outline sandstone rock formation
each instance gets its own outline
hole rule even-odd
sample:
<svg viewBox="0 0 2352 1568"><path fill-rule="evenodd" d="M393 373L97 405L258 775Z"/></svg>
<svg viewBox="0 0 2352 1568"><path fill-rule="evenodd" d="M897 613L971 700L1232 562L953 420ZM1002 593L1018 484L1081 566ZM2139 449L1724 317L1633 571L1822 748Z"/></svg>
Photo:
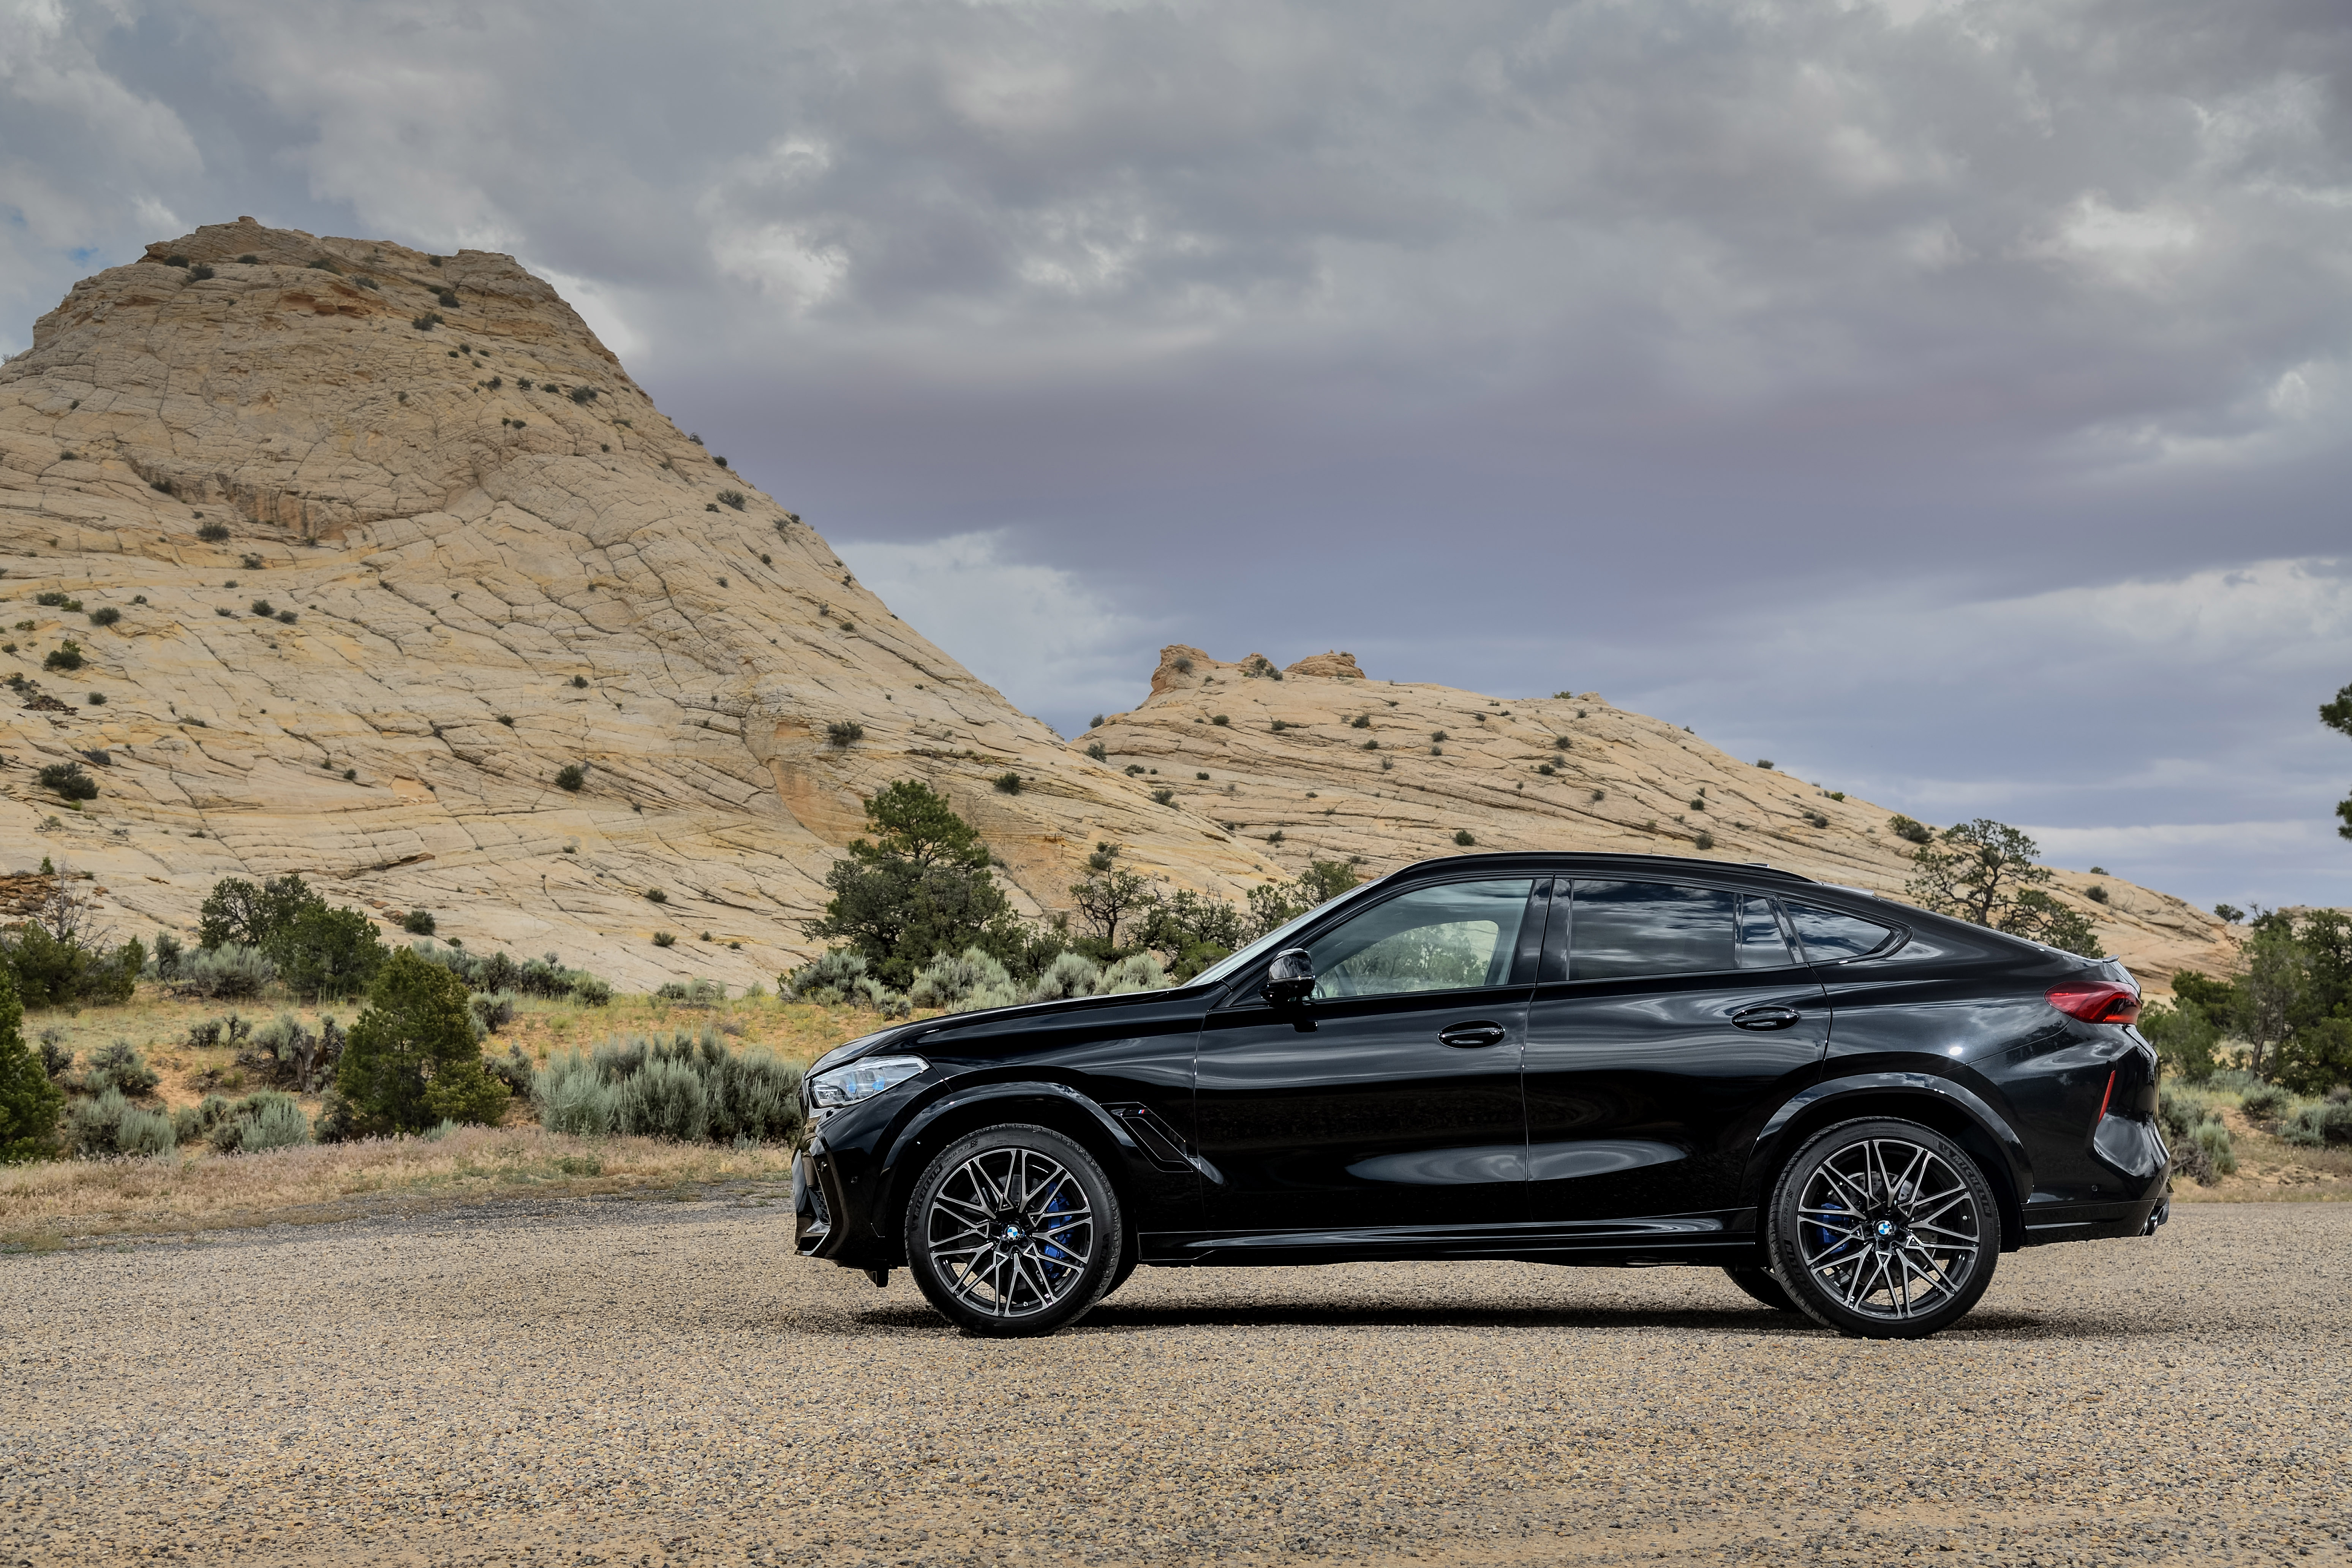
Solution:
<svg viewBox="0 0 2352 1568"><path fill-rule="evenodd" d="M1530 702L1367 679L1349 653L1223 664L1192 647L1167 649L1142 707L1066 745L894 616L807 525L667 420L556 292L506 257L314 237L244 221L206 227L79 284L0 374L0 872L27 872L44 857L89 873L121 936L185 928L215 878L294 872L386 920L420 906L467 946L555 952L632 987L697 976L748 984L814 952L800 925L823 904L822 877L861 826L859 797L895 777L928 779L983 830L1025 912L1057 910L1097 841L1123 845L1122 865L1227 898L1321 857L1356 859L1369 875L1462 846L1611 848L1761 860L1894 894L1906 871L1885 810L1725 756L1685 732L1587 697ZM2144 975L2227 965L2225 928L2175 898L2068 872L2060 886ZM36 781L41 766L79 762L100 789L80 810Z"/></svg>
<svg viewBox="0 0 2352 1568"><path fill-rule="evenodd" d="M1176 805L1222 826L1295 872L1315 858L1353 861L1369 877L1424 858L1496 849L1578 849L1759 861L1898 899L1910 874L1906 844L1889 832L1890 810L1722 752L1682 729L1611 706L1596 693L1536 700L1492 698L1440 686L1366 679L1350 655L1328 653L1278 669L1260 654L1226 664L1192 647L1164 648L1146 701L1079 738L1103 745L1109 762L1173 784ZM2226 925L2179 899L2104 876L2058 871L2053 891L2093 920L2109 950L2160 991L2183 966L2224 973L2236 954Z"/></svg>
<svg viewBox="0 0 2352 1568"><path fill-rule="evenodd" d="M859 796L897 776L926 777L982 827L1030 912L1059 906L1097 840L1126 845L1124 863L1226 897L1280 870L1268 855L1112 767L1079 756L889 613L812 529L668 421L553 289L502 255L431 256L392 244L320 237L244 221L205 227L78 284L0 377L0 679L21 678L0 700L0 870L27 871L45 855L92 872L122 936L186 926L215 878L300 872L330 895L386 916L427 908L446 936L587 965L630 987L695 975L746 984L814 951L798 923L821 906L824 871L861 826ZM35 781L38 767L79 760L101 791L79 812Z"/></svg>

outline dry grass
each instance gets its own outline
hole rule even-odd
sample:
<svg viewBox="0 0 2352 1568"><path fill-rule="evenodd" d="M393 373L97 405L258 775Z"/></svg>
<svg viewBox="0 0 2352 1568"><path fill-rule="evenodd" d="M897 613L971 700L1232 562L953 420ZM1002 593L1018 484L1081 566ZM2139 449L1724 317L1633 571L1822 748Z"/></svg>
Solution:
<svg viewBox="0 0 2352 1568"><path fill-rule="evenodd" d="M803 1065L835 1046L881 1026L884 1020L872 1009L821 1005L761 995L701 1008L645 996L625 996L603 1007L520 998L516 1019L484 1045L488 1055L501 1056L514 1044L541 1063L554 1050L594 1045L609 1038L718 1027L738 1049L768 1047L780 1057ZM163 995L157 987L142 984L134 1001L121 1005L29 1013L23 1027L28 1044L54 1028L80 1061L118 1038L140 1047L161 1076L156 1096L164 1109L198 1102L207 1093L240 1094L265 1086L235 1063L236 1050L225 1045L201 1049L186 1043L191 1025L236 1013L257 1026L289 1012L314 1030L322 1014L349 1026L360 1010L353 1004L300 1005L281 997L232 1004L179 1000ZM315 1096L305 1100L305 1110L315 1116L320 1105Z"/></svg>
<svg viewBox="0 0 2352 1568"><path fill-rule="evenodd" d="M2337 1147L2309 1148L2287 1143L2256 1128L2235 1105L2221 1103L2222 1120L2231 1134L2238 1172L2209 1187L2177 1179L2172 1194L2176 1202L2216 1203L2352 1201L2352 1149Z"/></svg>
<svg viewBox="0 0 2352 1568"><path fill-rule="evenodd" d="M220 1157L191 1145L173 1157L95 1162L65 1161L0 1169L0 1247L41 1247L96 1236L343 1217L388 1206L474 1201L542 1190L576 1194L786 1175L791 1152L773 1148L737 1151L630 1138L589 1140L547 1133L530 1122L530 1107L518 1103L504 1128L466 1128L436 1142L410 1138ZM502 1057L511 1043L541 1063L552 1051L622 1037L718 1027L739 1050L763 1047L801 1064L883 1023L871 1009L820 1005L761 995L702 1008L644 996L625 996L602 1008L523 998L514 1021L485 1045L486 1053ZM133 1001L120 1005L28 1014L24 1026L28 1043L54 1028L80 1061L118 1038L140 1047L162 1077L153 1102L169 1110L215 1091L234 1096L263 1086L226 1045L200 1049L186 1043L191 1024L236 1012L257 1026L288 1011L314 1029L323 1013L349 1025L359 1009L351 1004L305 1006L279 997L232 1004L177 1000L142 984ZM304 1098L305 1111L316 1117L320 1100Z"/></svg>
<svg viewBox="0 0 2352 1568"><path fill-rule="evenodd" d="M0 1169L0 1247L37 1250L89 1237L133 1233L152 1234L259 1224L319 1222L394 1209L534 1194L580 1195L644 1188L689 1188L718 1182L775 1180L788 1175L793 1151L780 1146L732 1149L631 1137L585 1139L528 1126L460 1129L436 1140L404 1137L225 1156L190 1153L143 1159L52 1162Z"/></svg>

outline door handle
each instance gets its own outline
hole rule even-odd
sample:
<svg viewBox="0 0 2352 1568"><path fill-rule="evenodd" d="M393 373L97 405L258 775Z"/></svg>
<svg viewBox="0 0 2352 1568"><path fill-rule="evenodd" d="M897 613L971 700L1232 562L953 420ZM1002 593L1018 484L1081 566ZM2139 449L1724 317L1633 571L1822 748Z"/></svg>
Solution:
<svg viewBox="0 0 2352 1568"><path fill-rule="evenodd" d="M1488 1047L1501 1043L1507 1038L1507 1031L1498 1024L1484 1021L1458 1023L1440 1031L1438 1037L1442 1044L1455 1047L1471 1048Z"/></svg>
<svg viewBox="0 0 2352 1568"><path fill-rule="evenodd" d="M1781 1029L1792 1026L1800 1021L1801 1016L1793 1007L1779 1005L1770 1005L1746 1009L1731 1016L1731 1022L1743 1029L1761 1031Z"/></svg>

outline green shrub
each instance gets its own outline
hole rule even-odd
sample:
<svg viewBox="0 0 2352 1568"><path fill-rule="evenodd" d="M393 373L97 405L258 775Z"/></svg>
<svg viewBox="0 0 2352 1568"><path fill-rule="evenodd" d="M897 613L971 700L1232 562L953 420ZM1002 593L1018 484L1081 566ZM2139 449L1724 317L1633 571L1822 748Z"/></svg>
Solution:
<svg viewBox="0 0 2352 1568"><path fill-rule="evenodd" d="M134 1100L151 1094L160 1081L160 1075L144 1061L143 1054L127 1041L120 1038L93 1054L79 1086L85 1093L98 1095L110 1089Z"/></svg>
<svg viewBox="0 0 2352 1568"><path fill-rule="evenodd" d="M810 963L779 976L779 991L796 999L824 1004L838 1004L850 999L858 982L866 977L869 969L865 955L845 949L828 952Z"/></svg>
<svg viewBox="0 0 2352 1568"><path fill-rule="evenodd" d="M129 1001L146 962L144 948L134 940L110 952L84 942L71 925L60 923L56 931L37 918L0 930L0 969L11 973L16 994L23 1005L36 1007L114 1004Z"/></svg>
<svg viewBox="0 0 2352 1568"><path fill-rule="evenodd" d="M997 792L1008 795L1019 795L1024 789L1024 779L1016 771L1008 771L994 777L992 784Z"/></svg>
<svg viewBox="0 0 2352 1568"><path fill-rule="evenodd" d="M1102 741L1089 742L1084 749L1084 754L1096 761L1107 761L1107 748Z"/></svg>
<svg viewBox="0 0 2352 1568"><path fill-rule="evenodd" d="M233 1102L217 1094L209 1096L196 1108L182 1108L173 1116L176 1141L184 1143L202 1139L221 1154L258 1152L309 1143L313 1134L298 1101L291 1094L265 1089Z"/></svg>
<svg viewBox="0 0 2352 1568"><path fill-rule="evenodd" d="M1212 725L1221 727L1230 726L1230 715L1217 714L1211 716L1209 721Z"/></svg>
<svg viewBox="0 0 2352 1568"><path fill-rule="evenodd" d="M744 510L746 499L741 491L731 489L724 489L717 492L717 499L720 503L739 511Z"/></svg>
<svg viewBox="0 0 2352 1568"><path fill-rule="evenodd" d="M2249 1120L2254 1121L2274 1121L2284 1116L2293 1103L2294 1097L2284 1089L2275 1085L2264 1084L2245 1091L2241 1101L2241 1110Z"/></svg>
<svg viewBox="0 0 2352 1568"><path fill-rule="evenodd" d="M21 1035L22 1009L11 974L5 964L0 964L0 1163L17 1163L43 1157L51 1151L59 1113L65 1095L51 1080L54 1070L46 1064L55 1047L45 1040L38 1058L27 1048Z"/></svg>
<svg viewBox="0 0 2352 1568"><path fill-rule="evenodd" d="M268 951L286 986L305 999L351 996L365 989L388 956L372 920L350 907L330 908L320 900L304 906L271 942Z"/></svg>
<svg viewBox="0 0 2352 1568"><path fill-rule="evenodd" d="M93 626L106 627L119 623L121 617L121 610L113 606L103 606L89 613L89 619Z"/></svg>
<svg viewBox="0 0 2352 1568"><path fill-rule="evenodd" d="M1933 830L1925 825L1905 816L1899 814L1889 817L1887 826L1894 836L1911 843L1923 846L1929 844L1934 837Z"/></svg>
<svg viewBox="0 0 2352 1568"><path fill-rule="evenodd" d="M94 1098L76 1102L65 1118L65 1138L70 1151L79 1158L92 1159L118 1156L142 1156L167 1153L176 1150L178 1140L172 1117L132 1105L119 1090L110 1089Z"/></svg>
<svg viewBox="0 0 2352 1568"><path fill-rule="evenodd" d="M1066 951L1052 961L1029 987L1026 1001L1040 1002L1087 996L1096 994L1101 981L1102 968L1082 953Z"/></svg>
<svg viewBox="0 0 2352 1568"><path fill-rule="evenodd" d="M1695 836L1695 847L1701 852L1712 850L1716 845L1715 837L1710 831L1701 830Z"/></svg>
<svg viewBox="0 0 2352 1568"><path fill-rule="evenodd" d="M71 1069L76 1059L74 1052L64 1044L63 1031L53 1026L43 1030L36 1048L44 1074L52 1079L60 1078ZM6 972L0 969L0 984L6 984Z"/></svg>
<svg viewBox="0 0 2352 1568"><path fill-rule="evenodd" d="M1369 729L1372 723L1369 714L1360 714L1349 721L1350 727L1360 729Z"/></svg>
<svg viewBox="0 0 2352 1568"><path fill-rule="evenodd" d="M974 945L960 954L940 954L917 973L908 990L908 1000L915 1007L934 1007L950 1013L1015 1005L1021 998L1005 966L990 953Z"/></svg>
<svg viewBox="0 0 2352 1568"><path fill-rule="evenodd" d="M674 945L676 939L675 933L666 931L656 931L652 936L653 944L657 947L666 949Z"/></svg>
<svg viewBox="0 0 2352 1568"><path fill-rule="evenodd" d="M1171 805L1174 798L1174 791L1168 787L1154 788L1150 793L1151 800L1164 806Z"/></svg>
<svg viewBox="0 0 2352 1568"><path fill-rule="evenodd" d="M514 994L509 991L473 994L469 1000L469 1007L476 1021L485 1032L494 1034L511 1024L516 1015L517 1004Z"/></svg>
<svg viewBox="0 0 2352 1568"><path fill-rule="evenodd" d="M401 921L402 929L409 933L430 936L436 931L437 923L435 916L426 910L416 908L410 910Z"/></svg>
<svg viewBox="0 0 2352 1568"><path fill-rule="evenodd" d="M827 743L835 748L845 748L862 740L865 733L862 725L853 721L844 720L828 724L825 732Z"/></svg>
<svg viewBox="0 0 2352 1568"><path fill-rule="evenodd" d="M531 1096L541 1125L551 1131L594 1136L611 1133L615 1125L615 1092L583 1053L575 1049L552 1055L536 1075Z"/></svg>
<svg viewBox="0 0 2352 1568"><path fill-rule="evenodd" d="M1554 776L1557 773L1556 767L1551 763L1546 763L1536 765L1535 771L1540 775L1547 776Z"/></svg>
<svg viewBox="0 0 2352 1568"><path fill-rule="evenodd" d="M384 962L368 991L368 1005L352 1028L337 1075L338 1091L349 1110L347 1125L361 1135L422 1131L444 1119L495 1124L508 1100L507 1089L485 1069L468 1006L466 984L456 974L412 952L395 952Z"/></svg>
<svg viewBox="0 0 2352 1568"><path fill-rule="evenodd" d="M215 522L207 522L197 528L197 537L204 542L215 543L226 541L230 536L230 531L226 524Z"/></svg>
<svg viewBox="0 0 2352 1568"><path fill-rule="evenodd" d="M2234 1154L2232 1137L2226 1126L2219 1121L2209 1121L2198 1124L2192 1132L2192 1141L2217 1176L2228 1176L2235 1173L2238 1168Z"/></svg>
<svg viewBox="0 0 2352 1568"><path fill-rule="evenodd" d="M1476 841L1474 836L1466 829L1458 829L1453 837L1453 842L1459 847L1473 847Z"/></svg>
<svg viewBox="0 0 2352 1568"><path fill-rule="evenodd" d="M333 1080L348 1038L332 1016L322 1018L320 1030L314 1034L292 1014L281 1012L277 1019L251 1031L252 1049L238 1054L238 1063L261 1069L270 1081L289 1086L299 1091L310 1092ZM233 1014L227 1021L233 1034L242 1024Z"/></svg>
<svg viewBox="0 0 2352 1568"><path fill-rule="evenodd" d="M212 999L236 999L255 996L278 979L277 967L262 951L243 943L226 943L215 948L200 948L185 954L175 975L166 984L176 995Z"/></svg>
<svg viewBox="0 0 2352 1568"><path fill-rule="evenodd" d="M653 1058L618 1085L614 1104L615 1129L622 1133L663 1138L679 1142L703 1142L709 1132L709 1102L701 1074L691 1064L672 1058Z"/></svg>
<svg viewBox="0 0 2352 1568"><path fill-rule="evenodd" d="M2085 889L2085 897L2094 902L2105 905L2110 903L2110 895L2105 885L2094 884Z"/></svg>
<svg viewBox="0 0 2352 1568"><path fill-rule="evenodd" d="M100 792L94 778L88 773L79 763L45 764L37 774L40 785L68 800L81 801L94 799Z"/></svg>
<svg viewBox="0 0 2352 1568"><path fill-rule="evenodd" d="M2303 1105L2279 1126L2278 1134L2284 1142L2306 1147L2352 1145L2352 1102L2332 1100Z"/></svg>
<svg viewBox="0 0 2352 1568"><path fill-rule="evenodd" d="M412 327L420 331L431 331L443 322L444 318L437 312L429 310L412 320Z"/></svg>

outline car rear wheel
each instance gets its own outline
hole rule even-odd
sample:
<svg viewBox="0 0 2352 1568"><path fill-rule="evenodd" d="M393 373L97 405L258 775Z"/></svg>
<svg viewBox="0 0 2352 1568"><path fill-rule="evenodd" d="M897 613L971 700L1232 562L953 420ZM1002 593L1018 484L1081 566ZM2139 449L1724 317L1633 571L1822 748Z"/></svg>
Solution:
<svg viewBox="0 0 2352 1568"><path fill-rule="evenodd" d="M1801 1310L1770 1272L1759 1268L1726 1265L1723 1270L1733 1283L1755 1300L1775 1310L1794 1313Z"/></svg>
<svg viewBox="0 0 2352 1568"><path fill-rule="evenodd" d="M1937 1332L1970 1311L1990 1283L2001 1243L2000 1213L1989 1183L1973 1159L1957 1144L1929 1128L1897 1119L1869 1119L1832 1126L1809 1142L1783 1169L1769 1210L1772 1275L1800 1310L1825 1326L1859 1338L1918 1338Z"/></svg>
<svg viewBox="0 0 2352 1568"><path fill-rule="evenodd" d="M1097 1163L1075 1141L1043 1126L1013 1124L986 1129L958 1141L935 1157L918 1182L907 1212L905 1247L915 1282L933 1306L967 1333L1002 1337L1046 1335L1077 1320L1107 1292L1126 1247L1116 1194Z"/></svg>

